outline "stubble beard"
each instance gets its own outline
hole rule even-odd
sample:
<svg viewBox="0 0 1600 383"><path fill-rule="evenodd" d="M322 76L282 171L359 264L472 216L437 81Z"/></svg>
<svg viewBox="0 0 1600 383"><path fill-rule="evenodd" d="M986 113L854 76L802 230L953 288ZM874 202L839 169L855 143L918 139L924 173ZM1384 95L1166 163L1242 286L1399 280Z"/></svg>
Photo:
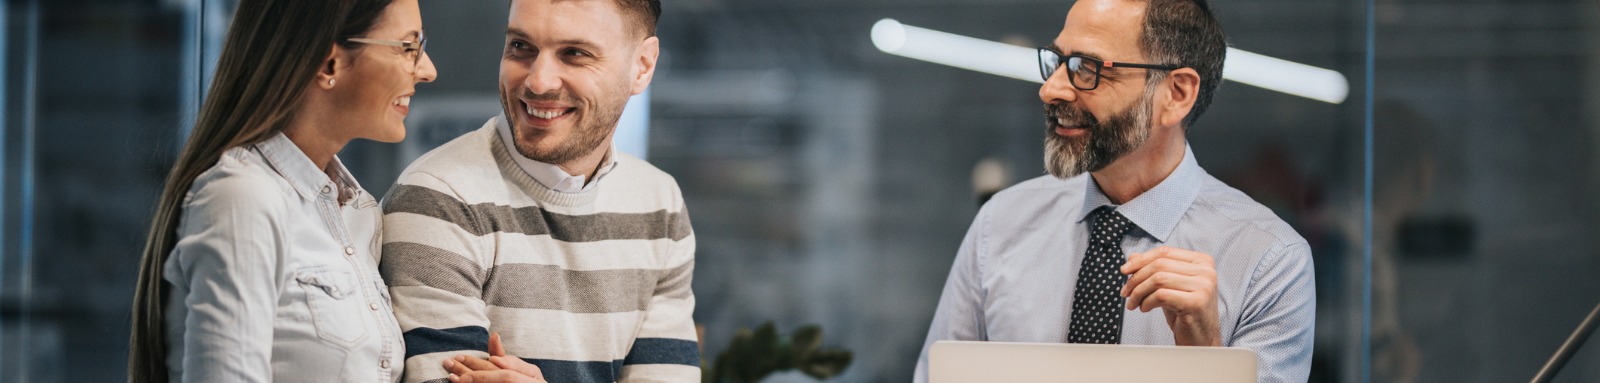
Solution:
<svg viewBox="0 0 1600 383"><path fill-rule="evenodd" d="M609 138L614 132L628 98L626 92L618 93L624 95L618 100L611 100L605 105L597 105L591 110L586 110L587 104L571 96L564 90L558 90L543 94L535 94L526 89L521 89L520 99L509 95L503 85L500 90L503 101L503 111L508 117L515 149L524 157L539 162L558 165L568 163L592 152ZM575 105L577 121L573 124L573 129L565 140L546 150L541 150L535 141L526 140L522 134L523 130L532 129L524 125L523 119L526 114L522 107L521 99L536 101L558 101Z"/></svg>

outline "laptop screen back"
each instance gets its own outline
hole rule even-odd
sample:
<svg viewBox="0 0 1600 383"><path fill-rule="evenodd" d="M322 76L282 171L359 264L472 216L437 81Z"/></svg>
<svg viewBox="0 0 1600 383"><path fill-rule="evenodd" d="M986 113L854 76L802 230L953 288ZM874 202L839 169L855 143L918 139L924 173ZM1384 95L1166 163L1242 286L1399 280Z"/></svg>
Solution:
<svg viewBox="0 0 1600 383"><path fill-rule="evenodd" d="M1251 349L1239 347L1198 347L1067 344L940 341L935 343L930 352L929 371L930 383L1047 382L1157 382L1228 383L1256 381L1256 355Z"/></svg>

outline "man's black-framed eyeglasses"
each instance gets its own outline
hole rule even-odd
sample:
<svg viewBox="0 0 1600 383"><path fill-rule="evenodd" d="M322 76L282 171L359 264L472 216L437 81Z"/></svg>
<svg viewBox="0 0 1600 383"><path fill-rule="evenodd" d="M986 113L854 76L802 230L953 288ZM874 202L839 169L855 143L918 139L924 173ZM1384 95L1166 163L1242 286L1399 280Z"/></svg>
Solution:
<svg viewBox="0 0 1600 383"><path fill-rule="evenodd" d="M1102 68L1141 68L1155 70L1176 70L1183 66L1152 64L1129 63L1100 60L1077 54L1069 55L1063 55L1051 48L1038 48L1038 56L1041 74L1044 80L1048 81L1056 70L1064 65L1067 69L1070 80L1075 88L1087 91L1097 88Z"/></svg>

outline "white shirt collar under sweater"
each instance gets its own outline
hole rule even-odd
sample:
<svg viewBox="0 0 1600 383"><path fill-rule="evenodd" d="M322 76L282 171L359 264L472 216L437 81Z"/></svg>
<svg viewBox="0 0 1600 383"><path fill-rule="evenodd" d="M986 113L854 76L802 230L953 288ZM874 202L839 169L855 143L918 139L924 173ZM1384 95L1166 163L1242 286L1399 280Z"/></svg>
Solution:
<svg viewBox="0 0 1600 383"><path fill-rule="evenodd" d="M610 148L603 160L604 165L595 173L593 182L585 183L585 177L571 175L557 165L545 163L527 158L518 151L508 123L504 116L497 119L497 129L506 147L512 158L522 170L541 184L555 191L563 193L577 193L589 191L606 175L617 166L613 154L616 148Z"/></svg>

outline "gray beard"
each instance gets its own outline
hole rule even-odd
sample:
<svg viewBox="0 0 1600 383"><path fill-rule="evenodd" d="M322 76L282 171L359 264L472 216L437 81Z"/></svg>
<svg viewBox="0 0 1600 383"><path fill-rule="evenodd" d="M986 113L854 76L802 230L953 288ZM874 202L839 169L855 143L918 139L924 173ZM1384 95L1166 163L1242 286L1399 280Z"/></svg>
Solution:
<svg viewBox="0 0 1600 383"><path fill-rule="evenodd" d="M1151 129L1150 120L1154 87L1148 87L1142 99L1102 123L1086 112L1080 112L1089 119L1097 122L1089 128L1089 137L1077 138L1062 137L1053 131L1054 121L1057 116L1056 109L1070 107L1046 105L1048 119L1045 143L1045 166L1048 173L1060 179L1067 179L1088 172L1099 171L1140 146L1148 139Z"/></svg>

